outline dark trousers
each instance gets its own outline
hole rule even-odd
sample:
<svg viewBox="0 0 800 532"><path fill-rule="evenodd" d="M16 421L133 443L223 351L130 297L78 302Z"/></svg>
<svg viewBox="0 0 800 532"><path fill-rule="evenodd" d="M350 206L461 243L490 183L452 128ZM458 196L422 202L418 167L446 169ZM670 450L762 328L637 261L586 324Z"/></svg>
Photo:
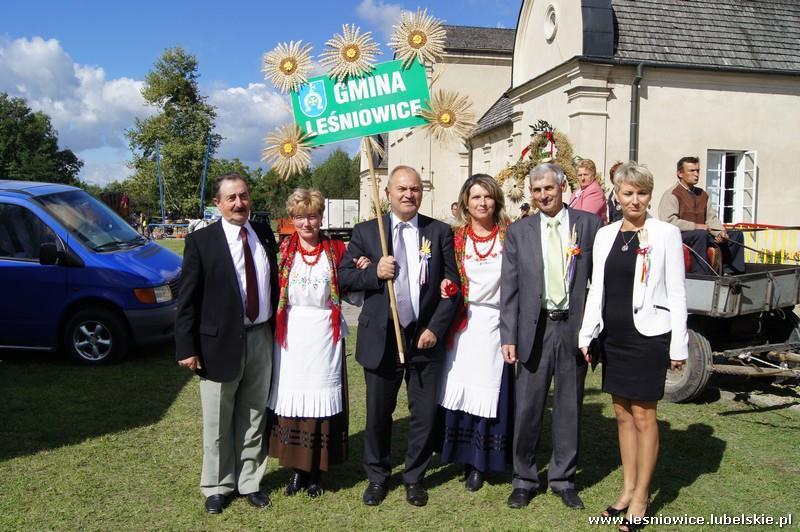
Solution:
<svg viewBox="0 0 800 532"><path fill-rule="evenodd" d="M531 358L525 363L518 363L515 385L516 404L513 449L514 474L511 487L538 490L539 486L536 452L541 432L545 405L551 381L555 380L552 415L552 451L548 471L548 481L551 488L557 490L574 488L580 436L580 419L587 366L577 348L576 339L572 337L568 321L552 321L544 315L540 318Z"/></svg>
<svg viewBox="0 0 800 532"><path fill-rule="evenodd" d="M693 230L681 232L683 242L693 250L691 266L689 273L706 274L713 274L707 263L707 248L716 244L713 236L705 230ZM724 273L734 274L745 273L743 246L744 240L742 231L732 230L728 232L728 240L724 240L718 244L722 255ZM702 257L702 261L697 257Z"/></svg>
<svg viewBox="0 0 800 532"><path fill-rule="evenodd" d="M374 370L365 369L367 416L364 440L363 466L370 482L385 483L391 472L392 415L396 406L399 389L404 379L407 387L408 407L410 412L405 467L402 480L407 483L421 482L429 464L436 440L435 432L438 408L437 402L441 384L441 361L415 363L407 359L406 366L399 366L393 326L390 322L387 334L387 341L382 364ZM415 340L413 332L415 327L413 323L404 330L407 357Z"/></svg>

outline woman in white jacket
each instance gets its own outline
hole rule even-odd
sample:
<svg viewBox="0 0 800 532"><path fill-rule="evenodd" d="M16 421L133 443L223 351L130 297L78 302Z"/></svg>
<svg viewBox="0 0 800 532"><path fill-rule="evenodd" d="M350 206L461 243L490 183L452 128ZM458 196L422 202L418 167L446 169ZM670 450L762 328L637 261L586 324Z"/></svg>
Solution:
<svg viewBox="0 0 800 532"><path fill-rule="evenodd" d="M637 530L636 517L643 517L647 511L650 483L658 455L659 439L656 415L657 401L663 397L666 372L670 366L675 369L682 367L688 355L687 314L684 280L684 267L681 236L676 227L651 217L646 213L652 197L653 175L648 169L632 161L619 166L614 175L614 190L624 218L599 230L594 241L592 282L579 335L579 346L587 359L601 354L588 352L591 341L598 338L603 354L603 390L611 394L617 419L624 484L617 501L602 513L613 517L624 512L627 516L620 530Z"/></svg>

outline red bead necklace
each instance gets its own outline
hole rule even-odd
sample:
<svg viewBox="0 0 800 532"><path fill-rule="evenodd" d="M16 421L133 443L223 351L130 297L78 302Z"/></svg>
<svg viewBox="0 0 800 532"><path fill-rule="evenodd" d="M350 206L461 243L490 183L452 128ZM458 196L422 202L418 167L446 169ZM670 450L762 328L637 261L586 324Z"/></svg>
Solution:
<svg viewBox="0 0 800 532"><path fill-rule="evenodd" d="M480 237L476 235L471 225L468 228L468 235L472 241L474 251L479 260L484 260L491 254L495 246L499 230L499 226L495 225L488 235L484 237ZM478 250L477 243L492 242L486 253L482 253Z"/></svg>
<svg viewBox="0 0 800 532"><path fill-rule="evenodd" d="M301 256L302 261L306 264L310 266L316 265L319 261L321 256L322 246L321 240L313 249L308 251L304 249L301 243L299 243L297 248ZM310 260L307 260L306 257L314 257Z"/></svg>

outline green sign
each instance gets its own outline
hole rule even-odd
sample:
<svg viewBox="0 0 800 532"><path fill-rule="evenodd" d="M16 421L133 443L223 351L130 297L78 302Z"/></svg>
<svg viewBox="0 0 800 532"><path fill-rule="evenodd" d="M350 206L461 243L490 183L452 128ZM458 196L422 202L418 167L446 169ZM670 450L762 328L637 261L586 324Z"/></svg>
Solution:
<svg viewBox="0 0 800 532"><path fill-rule="evenodd" d="M312 147L353 138L379 134L398 129L422 126L427 122L418 114L429 97L425 67L416 61L407 69L402 69L402 60L379 63L369 75L337 82L327 76L313 78L291 94L295 120L302 131L313 136L307 141Z"/></svg>

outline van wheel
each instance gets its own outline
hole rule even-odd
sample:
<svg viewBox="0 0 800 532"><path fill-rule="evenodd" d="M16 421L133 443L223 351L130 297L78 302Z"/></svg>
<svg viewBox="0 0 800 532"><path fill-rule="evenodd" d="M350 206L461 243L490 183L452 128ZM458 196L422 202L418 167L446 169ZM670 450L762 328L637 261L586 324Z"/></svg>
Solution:
<svg viewBox="0 0 800 532"><path fill-rule="evenodd" d="M128 334L124 322L112 311L101 308L89 308L80 311L73 315L66 323L62 338L63 344L73 358L80 363L91 365L98 365L120 360L126 355L129 342Z"/></svg>
<svg viewBox="0 0 800 532"><path fill-rule="evenodd" d="M679 370L669 370L666 377L664 399L670 402L676 403L689 401L700 395L704 390L712 372L713 358L713 352L707 339L702 335L690 329L688 333L689 338L688 351L688 358L683 368Z"/></svg>

